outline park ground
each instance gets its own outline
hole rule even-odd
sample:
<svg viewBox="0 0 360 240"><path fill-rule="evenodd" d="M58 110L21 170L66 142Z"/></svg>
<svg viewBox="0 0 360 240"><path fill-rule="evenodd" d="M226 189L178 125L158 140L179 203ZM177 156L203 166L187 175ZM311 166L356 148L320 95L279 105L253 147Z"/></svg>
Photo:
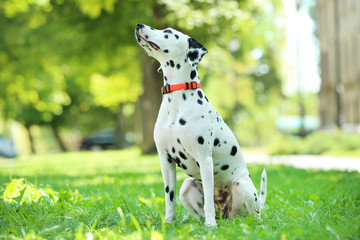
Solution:
<svg viewBox="0 0 360 240"><path fill-rule="evenodd" d="M320 170L298 169L273 162L269 166L266 161L261 164L248 163L248 167L255 185L259 187L261 170L265 167L268 175L268 193L266 203L260 218L253 216L218 220L218 228L207 228L190 216L177 200L177 221L172 224L164 224L164 193L159 161L157 155L142 155L138 149L132 148L124 151L80 152L24 157L11 161L0 161L0 239L282 239L360 239L360 174L356 171ZM186 176L179 169L177 186L178 190Z"/></svg>

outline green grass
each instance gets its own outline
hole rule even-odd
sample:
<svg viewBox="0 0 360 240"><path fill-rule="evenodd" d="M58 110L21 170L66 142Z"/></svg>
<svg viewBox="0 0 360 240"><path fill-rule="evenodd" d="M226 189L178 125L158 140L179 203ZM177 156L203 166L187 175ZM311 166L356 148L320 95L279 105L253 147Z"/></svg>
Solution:
<svg viewBox="0 0 360 240"><path fill-rule="evenodd" d="M198 222L188 214L177 200L177 221L173 224L163 224L164 213L163 184L157 155L142 156L136 148L124 151L92 152L71 153L21 158L13 162L0 162L0 239L173 239L351 239L360 239L360 174L355 172L321 171L308 171L278 166L266 166L268 177L268 198L260 220L253 216L218 221L218 228L210 229L203 226L203 222ZM248 166L256 186L259 186L260 175L264 166L250 165ZM183 180L186 176L179 170L177 187L179 189Z"/></svg>

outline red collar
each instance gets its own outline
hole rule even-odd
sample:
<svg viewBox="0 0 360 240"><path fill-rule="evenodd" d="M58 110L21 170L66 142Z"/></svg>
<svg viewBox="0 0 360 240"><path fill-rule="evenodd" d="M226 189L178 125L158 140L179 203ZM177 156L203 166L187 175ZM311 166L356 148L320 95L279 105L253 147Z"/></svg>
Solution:
<svg viewBox="0 0 360 240"><path fill-rule="evenodd" d="M170 93L174 91L181 90L196 89L201 88L201 84L196 82L185 82L185 83L170 85L165 85L165 86L161 88L163 94L165 94Z"/></svg>

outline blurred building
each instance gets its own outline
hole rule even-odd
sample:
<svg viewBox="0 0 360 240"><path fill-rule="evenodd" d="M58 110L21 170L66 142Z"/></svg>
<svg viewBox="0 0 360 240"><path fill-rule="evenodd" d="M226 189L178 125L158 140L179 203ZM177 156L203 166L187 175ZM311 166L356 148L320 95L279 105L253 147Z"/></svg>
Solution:
<svg viewBox="0 0 360 240"><path fill-rule="evenodd" d="M319 93L320 103L320 112L321 124L323 128L332 127L338 125L345 131L360 132L360 0L317 0L317 8L318 36L320 43L320 50L321 58L320 62L321 74L321 88Z"/></svg>

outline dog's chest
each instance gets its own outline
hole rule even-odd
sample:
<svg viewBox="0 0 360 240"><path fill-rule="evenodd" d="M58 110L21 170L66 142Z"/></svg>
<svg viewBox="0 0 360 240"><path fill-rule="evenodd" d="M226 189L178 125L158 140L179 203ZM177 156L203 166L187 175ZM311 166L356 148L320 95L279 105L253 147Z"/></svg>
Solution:
<svg viewBox="0 0 360 240"><path fill-rule="evenodd" d="M231 131L223 121L221 117L211 105L201 90L191 90L187 91L178 91L164 96L155 127L154 136L158 151L165 152L168 163L174 162L190 176L200 180L200 167L203 156L211 156L213 165L215 182L220 184L227 183L240 173L243 161L237 141Z"/></svg>
<svg viewBox="0 0 360 240"><path fill-rule="evenodd" d="M185 91L178 91L171 94L164 95L154 131L154 138L159 151L165 151L168 162L175 162L178 167L182 168L185 173L194 178L200 179L200 173L199 168L200 164L198 159L195 159L198 151L195 144L197 136L202 135L203 127L209 124L208 122L210 119L208 114L207 117L204 111L209 108L208 101L201 90L189 90Z"/></svg>

